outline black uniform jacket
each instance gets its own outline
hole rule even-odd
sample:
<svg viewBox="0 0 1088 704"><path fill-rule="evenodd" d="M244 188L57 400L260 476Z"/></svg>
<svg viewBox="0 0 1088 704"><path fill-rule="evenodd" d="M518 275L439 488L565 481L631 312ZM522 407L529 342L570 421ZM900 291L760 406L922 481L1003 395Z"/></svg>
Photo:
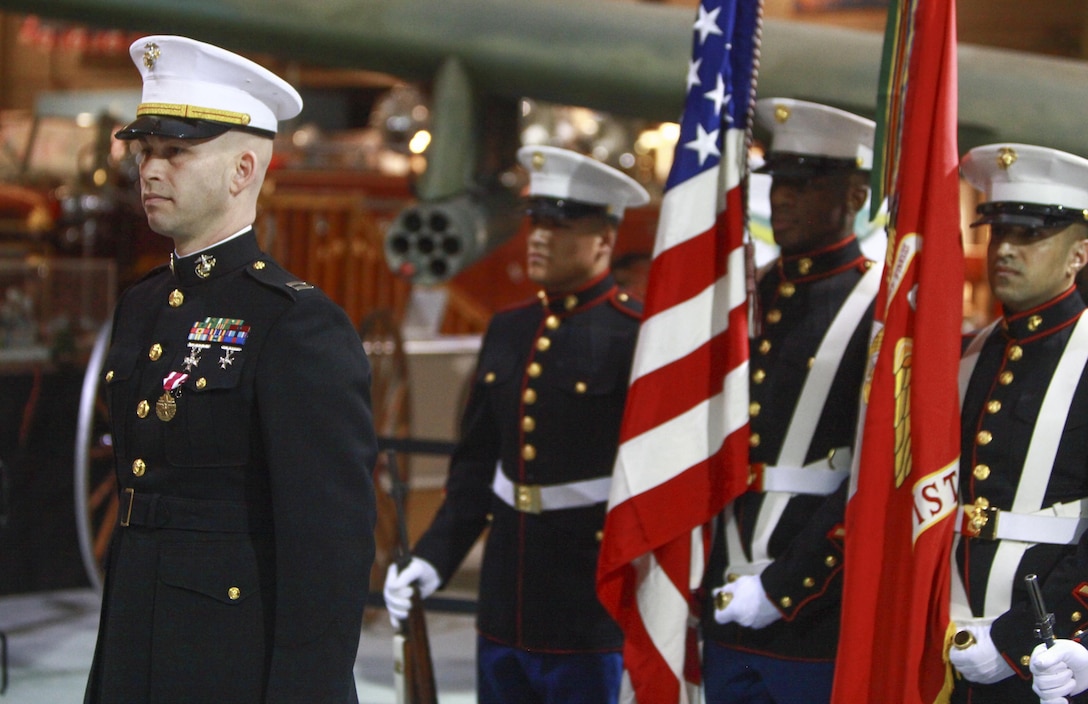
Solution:
<svg viewBox="0 0 1088 704"><path fill-rule="evenodd" d="M1077 292L1073 289L1037 309L1004 318L982 348L966 392L962 410L960 501L967 508L983 498L998 509L1011 510L1043 398L1074 326L1086 307ZM1034 636L1035 619L1023 579L1026 574L1038 574L1045 604L1055 615L1055 634L1062 639L1088 626L1088 561L1078 557L1077 545L1038 544L1028 549L1016 569L1011 608L992 623L991 636L998 649L1019 675L994 685L973 687L972 702L1036 701L1030 686L1029 655L1039 640ZM1064 428L1053 428L1061 437L1042 507L1088 498L1088 385L1084 369L1075 376L1060 382L1077 385ZM987 579L1001 540L961 537L955 559L973 612L981 617L987 588ZM1087 546L1080 545L1082 557Z"/></svg>
<svg viewBox="0 0 1088 704"><path fill-rule="evenodd" d="M520 512L496 497L491 488L498 461L510 482L549 485L611 476L642 304L619 291L610 275L573 294L541 298L496 314L485 335L470 397L461 425L461 438L451 462L444 504L413 552L433 564L445 582L451 576L490 520L480 579L478 629L483 636L519 649L558 652L616 650L622 646L622 633L597 600L594 580L607 503L533 513Z"/></svg>
<svg viewBox="0 0 1088 704"><path fill-rule="evenodd" d="M299 702L357 702L353 673L374 545L375 500L371 480L376 450L369 396L370 369L357 334L342 310L317 289L296 280L260 251L252 231L196 255L155 270L125 292L117 308L105 375L120 498L119 522L109 551L100 629L86 702L138 704L142 702Z"/></svg>
<svg viewBox="0 0 1088 704"><path fill-rule="evenodd" d="M798 495L791 499L771 535L768 552L773 561L760 576L767 594L784 616L764 629L752 630L733 624L721 625L714 622L711 590L725 583L726 565L745 560L728 557L720 524L707 573L703 623L705 636L723 645L780 657L810 660L834 659L839 629L844 511L846 482L830 496ZM851 237L828 249L778 259L758 284L763 330L750 344L750 462L775 465L813 356L840 308L872 262L864 258L855 237ZM853 446L872 315L871 305L852 335L829 392L806 457L806 463L826 458L833 449ZM745 551L751 550L752 532L764 495L752 490L735 499L733 506Z"/></svg>

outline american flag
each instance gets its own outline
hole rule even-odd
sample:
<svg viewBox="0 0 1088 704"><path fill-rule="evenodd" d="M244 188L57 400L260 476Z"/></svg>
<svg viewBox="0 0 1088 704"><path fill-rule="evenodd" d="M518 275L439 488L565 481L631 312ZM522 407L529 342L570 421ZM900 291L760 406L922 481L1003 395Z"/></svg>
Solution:
<svg viewBox="0 0 1088 704"><path fill-rule="evenodd" d="M693 627L694 592L700 585L709 546L709 522L747 486L748 426L748 348L747 261L744 241L748 149L760 27L761 0L704 0L698 8L681 130L661 210L643 319L635 354L598 569L598 596L625 632L625 673L623 699L647 703L699 701L684 683L698 683L699 665Z"/></svg>

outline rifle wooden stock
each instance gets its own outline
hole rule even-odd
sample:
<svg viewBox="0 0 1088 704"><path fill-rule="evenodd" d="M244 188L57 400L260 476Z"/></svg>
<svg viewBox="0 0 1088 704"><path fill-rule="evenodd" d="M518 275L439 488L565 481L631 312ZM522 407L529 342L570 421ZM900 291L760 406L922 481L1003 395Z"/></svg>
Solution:
<svg viewBox="0 0 1088 704"><path fill-rule="evenodd" d="M400 661L403 665L404 691L406 695L406 704L437 704L437 694L425 615L418 586L413 585L410 608L406 622L401 623L400 634L403 645ZM386 455L397 519L398 533L398 555L396 559L398 570L403 570L411 561L411 557L404 505L407 493L407 486L400 475L397 464L395 452L387 450Z"/></svg>
<svg viewBox="0 0 1088 704"><path fill-rule="evenodd" d="M424 611L418 589L414 588L407 622L401 626L404 639L404 660L406 687L409 704L437 704L437 693Z"/></svg>

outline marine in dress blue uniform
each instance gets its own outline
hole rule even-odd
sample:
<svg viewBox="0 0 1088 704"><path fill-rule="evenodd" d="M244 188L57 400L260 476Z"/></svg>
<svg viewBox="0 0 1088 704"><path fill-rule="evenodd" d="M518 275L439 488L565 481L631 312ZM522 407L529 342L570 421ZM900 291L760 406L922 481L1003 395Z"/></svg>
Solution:
<svg viewBox="0 0 1088 704"><path fill-rule="evenodd" d="M772 226L782 254L762 274L758 287L762 331L750 341L750 490L733 501L718 522L714 547L708 567L703 619L705 689L707 702L821 702L829 699L839 627L846 479L856 427L859 388L863 377L877 275L852 233L853 218L867 199L866 173L871 166L873 122L826 106L786 99L759 100L756 119L772 131L772 147L762 170L772 174Z"/></svg>
<svg viewBox="0 0 1088 704"><path fill-rule="evenodd" d="M119 516L108 553L100 628L86 693L87 703L357 703L353 670L374 547L375 500L370 476L377 455L369 398L370 368L350 320L321 291L289 274L260 250L248 218L264 171L249 172L234 200L211 192L197 204L223 216L207 219L208 231L166 227L193 214L185 179L172 179L193 154L214 155L231 129L247 129L245 140L269 141L279 120L295 115L302 106L293 88L255 64L215 47L177 36L139 39L130 50L146 81L138 118L117 135L142 144L141 189L171 202L147 204L152 225L176 241L171 263L153 270L124 293L116 309L103 382L109 406L119 498ZM212 242L192 252L193 243Z"/></svg>
<svg viewBox="0 0 1088 704"><path fill-rule="evenodd" d="M424 597L450 578L484 529L489 527L480 579L478 626L478 696L480 702L615 702L621 674L622 632L598 601L595 589L596 565L631 364L641 312L640 302L619 290L607 267L617 222L625 207L647 203L646 191L626 175L582 155L550 147L524 147L518 158L530 172L529 215L535 229L529 238L529 277L544 287L537 298L496 313L485 334L446 487L446 498L429 528L414 547L412 563L400 573L391 567L386 584L386 601L394 618L405 617L408 586L418 578ZM591 267L570 247L590 247Z"/></svg>
<svg viewBox="0 0 1088 704"><path fill-rule="evenodd" d="M961 514L957 532L952 593L952 617L958 630L949 657L959 672L953 702L1038 702L1031 683L1030 654L1039 641L1034 632L1036 621L1024 582L1024 575L1037 574L1047 608L1055 613L1055 635L1065 639L1088 625L1088 576L1083 559L1085 518L1088 495L1088 387L1084 362L1088 357L1088 331L1083 302L1073 285L1088 257L1088 160L1048 148L1017 144L993 144L971 150L961 162L962 175L985 195L976 225L989 225L988 272L994 295L1002 303L1004 316L971 340L961 365L962 422L960 485Z"/></svg>

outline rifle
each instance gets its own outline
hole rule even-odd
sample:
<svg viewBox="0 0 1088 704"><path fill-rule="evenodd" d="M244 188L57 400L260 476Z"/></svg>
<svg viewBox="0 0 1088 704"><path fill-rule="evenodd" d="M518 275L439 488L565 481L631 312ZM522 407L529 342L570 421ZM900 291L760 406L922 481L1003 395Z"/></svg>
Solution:
<svg viewBox="0 0 1088 704"><path fill-rule="evenodd" d="M424 610L418 587L414 585L407 621L401 624L400 630L394 638L394 665L397 699L400 704L437 704L437 694ZM408 487L400 475L394 450L386 450L386 456L397 520L398 542L396 561L398 570L404 570L412 559L406 521L405 503Z"/></svg>
<svg viewBox="0 0 1088 704"><path fill-rule="evenodd" d="M1038 581L1037 575L1031 574L1025 576L1029 595L1036 617L1037 624L1034 634L1045 643L1047 648L1053 647L1055 640L1054 629L1055 619L1054 614L1046 611Z"/></svg>

